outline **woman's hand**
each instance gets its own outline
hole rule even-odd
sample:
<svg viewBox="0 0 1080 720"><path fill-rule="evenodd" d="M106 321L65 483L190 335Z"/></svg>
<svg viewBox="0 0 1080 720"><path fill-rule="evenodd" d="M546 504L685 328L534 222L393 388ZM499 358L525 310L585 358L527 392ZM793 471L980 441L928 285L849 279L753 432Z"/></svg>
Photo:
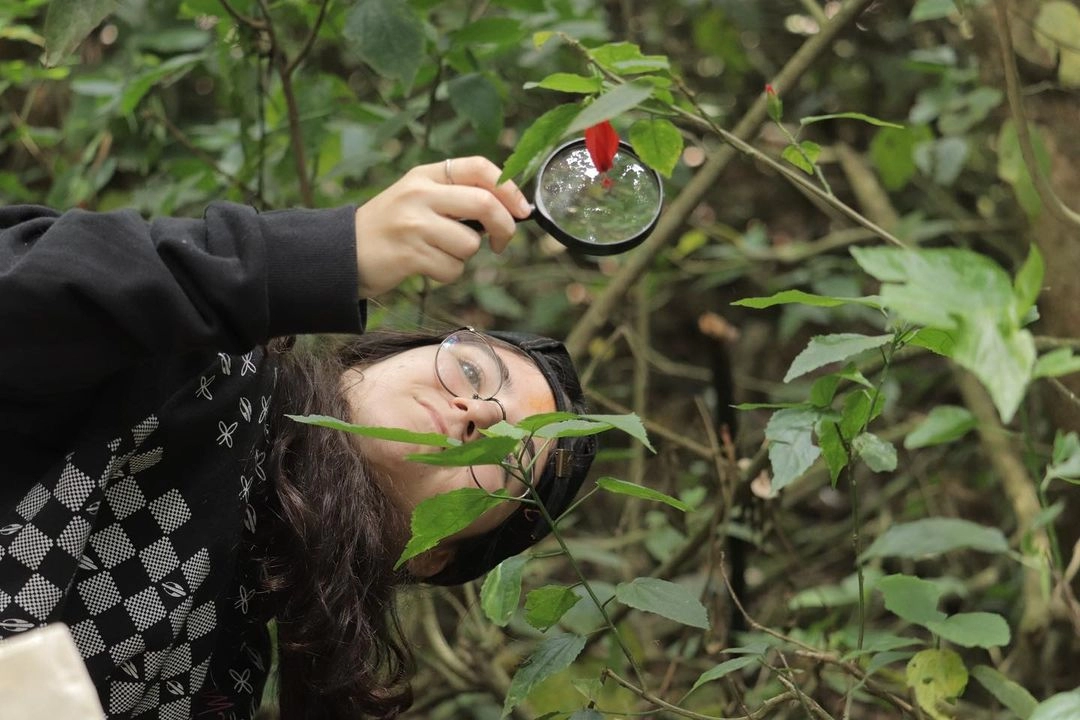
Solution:
<svg viewBox="0 0 1080 720"><path fill-rule="evenodd" d="M421 274L440 282L451 282L462 275L465 263L481 247L481 235L458 220L471 219L481 222L489 237L492 249L497 252L504 250L515 230L515 218L526 218L531 210L528 201L513 182L496 185L501 170L486 158L474 156L414 167L399 180L357 209L355 216L357 260L360 280L359 293L361 297L372 297L393 288L410 275Z"/></svg>

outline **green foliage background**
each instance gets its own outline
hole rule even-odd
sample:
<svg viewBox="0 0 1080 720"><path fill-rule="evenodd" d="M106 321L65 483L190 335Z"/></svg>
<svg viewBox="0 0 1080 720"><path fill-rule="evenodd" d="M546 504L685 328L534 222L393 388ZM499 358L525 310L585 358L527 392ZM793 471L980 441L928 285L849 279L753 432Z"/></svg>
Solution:
<svg viewBox="0 0 1080 720"><path fill-rule="evenodd" d="M1080 11L1064 0L869 2L698 0L331 0L130 0L7 0L0 8L0 200L103 210L133 206L148 215L198 214L207 203L224 198L265 208L361 203L417 164L470 154L486 155L523 183L548 145L606 116L664 175L669 207L653 241L627 256L598 261L573 257L529 226L503 256L478 255L463 281L443 288L413 280L374 307L372 324L465 323L567 336L600 411L644 417L656 454L626 436L606 436L598 493L560 523L559 538L499 568L480 586L412 593L403 601L420 659L413 716L426 718L571 717L580 720L639 712L700 717L1080 717L1075 481L1080 477L1077 388L1079 227L1074 212L1055 206L1052 189L1072 203L1080 189L1075 121ZM1002 59L1019 59L1022 109L1007 94ZM1031 179L1034 167L1047 174L1050 191Z"/></svg>

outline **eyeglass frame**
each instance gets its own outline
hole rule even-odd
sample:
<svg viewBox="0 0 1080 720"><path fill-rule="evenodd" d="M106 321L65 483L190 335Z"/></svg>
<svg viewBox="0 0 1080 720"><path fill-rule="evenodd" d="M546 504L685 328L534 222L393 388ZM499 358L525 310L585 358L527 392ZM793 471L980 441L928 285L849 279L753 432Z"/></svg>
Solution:
<svg viewBox="0 0 1080 720"><path fill-rule="evenodd" d="M502 388L509 371L492 344L484 334L469 326L462 326L447 335L439 344L435 355L434 370L436 378L442 387L453 397L494 402L499 409L502 421L507 422L507 414L504 406L495 396ZM439 372L439 361L440 355L450 339L463 334L474 342L478 340L488 351L498 367L498 385L489 397L484 397L474 392L471 398L465 398L452 390ZM510 479L516 479L526 487L520 494L513 495L511 499L521 499L527 496L530 490L530 484L513 476L508 469L504 467L503 490L507 490ZM535 459L535 449L528 443L522 443L522 453L515 458L520 469L524 467L523 460L526 454L530 463ZM487 490L480 482L475 473L474 466L469 465L468 469L475 485L482 490Z"/></svg>

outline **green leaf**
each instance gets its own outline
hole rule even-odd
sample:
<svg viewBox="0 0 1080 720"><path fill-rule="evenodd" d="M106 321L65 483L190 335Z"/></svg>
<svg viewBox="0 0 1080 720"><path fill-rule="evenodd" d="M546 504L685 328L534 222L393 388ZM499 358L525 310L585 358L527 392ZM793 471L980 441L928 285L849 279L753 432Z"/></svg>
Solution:
<svg viewBox="0 0 1080 720"><path fill-rule="evenodd" d="M1080 356L1075 355L1071 348L1058 348L1038 358L1033 369L1032 378L1049 377L1057 377L1073 373L1080 372Z"/></svg>
<svg viewBox="0 0 1080 720"><path fill-rule="evenodd" d="M954 651L946 649L927 649L915 654L909 662L906 669L906 683L914 691L917 702L927 715L935 720L952 720L953 716L952 707L967 686L968 674L962 659Z"/></svg>
<svg viewBox="0 0 1080 720"><path fill-rule="evenodd" d="M489 78L482 73L471 73L454 78L446 84L450 103L456 113L467 120L482 138L493 140L503 128L503 103L499 90Z"/></svg>
<svg viewBox="0 0 1080 720"><path fill-rule="evenodd" d="M542 413L526 417L517 423L516 426L529 433L534 432L545 426L569 420L578 419L580 416L573 413L561 411L555 411L548 413Z"/></svg>
<svg viewBox="0 0 1080 720"><path fill-rule="evenodd" d="M568 720L605 720L605 715L595 709L589 708L584 708L576 711L571 715L569 716Z"/></svg>
<svg viewBox="0 0 1080 720"><path fill-rule="evenodd" d="M558 634L545 639L535 651L516 672L512 680L504 702L501 717L505 718L510 714L511 710L523 701L539 683L570 666L584 648L586 640L583 636L568 634Z"/></svg>
<svg viewBox="0 0 1080 720"><path fill-rule="evenodd" d="M836 422L832 420L822 419L817 426L817 436L821 451L829 469L831 484L835 487L840 474L850 461Z"/></svg>
<svg viewBox="0 0 1080 720"><path fill-rule="evenodd" d="M462 445L461 441L436 433L422 433L403 429L355 425L329 416L319 415L300 416L287 414L286 417L297 422L347 432L365 437L421 445L449 448Z"/></svg>
<svg viewBox="0 0 1080 720"><path fill-rule="evenodd" d="M1016 306L1012 282L1001 267L985 256L963 249L906 250L894 248L875 247L871 248L852 248L851 253L864 270L882 282L881 297L883 304L909 323L949 332L955 344L950 357L976 375L989 392L1003 421L1010 422L1024 395L1035 361L1034 339L1013 315Z"/></svg>
<svg viewBox="0 0 1080 720"><path fill-rule="evenodd" d="M663 55L643 55L637 45L627 42L619 42L606 44L590 50L589 55L598 65L618 75L625 75L656 72L665 72L669 70L669 60Z"/></svg>
<svg viewBox="0 0 1080 720"><path fill-rule="evenodd" d="M790 598L787 605L788 609L793 610L812 608L832 608L849 606L859 602L859 575L854 573L844 578L839 584L831 584L808 588L800 591ZM868 568L863 571L864 595L877 586L882 574L873 568Z"/></svg>
<svg viewBox="0 0 1080 720"><path fill-rule="evenodd" d="M921 347L944 357L951 358L954 353L956 343L952 332L933 328L921 328L908 338L908 344L917 347Z"/></svg>
<svg viewBox="0 0 1080 720"><path fill-rule="evenodd" d="M977 421L972 413L964 407L949 405L941 405L932 409L924 421L905 437L904 447L908 449L914 449L947 443L959 439L977 426Z"/></svg>
<svg viewBox="0 0 1080 720"><path fill-rule="evenodd" d="M792 144L788 145L781 153L782 158L811 176L815 174L815 166L816 160L820 153L821 149L819 145L810 141L802 141L798 145Z"/></svg>
<svg viewBox="0 0 1080 720"><path fill-rule="evenodd" d="M130 81L123 91L120 102L119 111L125 115L130 115L149 91L156 85L167 79L171 79L175 76L183 76L197 64L203 60L203 55L198 53L182 55L171 58L151 69L140 74Z"/></svg>
<svg viewBox="0 0 1080 720"><path fill-rule="evenodd" d="M616 598L622 603L639 610L650 612L683 624L703 629L709 629L706 607L685 588L674 583L656 578L640 577L628 583L620 583L616 588Z"/></svg>
<svg viewBox="0 0 1080 720"><path fill-rule="evenodd" d="M990 666L978 665L971 669L971 675L976 680L997 700L1020 718L1025 719L1032 715L1038 703L1028 690Z"/></svg>
<svg viewBox="0 0 1080 720"><path fill-rule="evenodd" d="M652 452L656 452L648 439L647 432L641 419L637 414L630 413L621 415L603 414L588 414L580 416L586 419L610 425L612 428L620 430L641 443Z"/></svg>
<svg viewBox="0 0 1080 720"><path fill-rule="evenodd" d="M568 104L558 106L544 113L525 130L505 164L498 182L501 183L521 175L527 180L535 172L543 158L558 141L567 134L570 123L578 114L580 110L576 104Z"/></svg>
<svg viewBox="0 0 1080 720"><path fill-rule="evenodd" d="M989 553L1006 553L1009 549L1008 541L1000 529L976 524L963 519L935 517L892 526L876 539L860 558L860 562L879 557L897 557L919 559L935 556L957 549L969 549Z"/></svg>
<svg viewBox="0 0 1080 720"><path fill-rule="evenodd" d="M691 508L685 503L669 495L653 489L611 477L602 477L596 481L599 487L608 492L650 500L662 502L684 512L688 512Z"/></svg>
<svg viewBox="0 0 1080 720"><path fill-rule="evenodd" d="M842 112L816 116L810 116L802 118L799 123L803 126L832 119L849 119L858 120L875 126L889 128L904 129L904 125L882 120L859 112Z"/></svg>
<svg viewBox="0 0 1080 720"><path fill-rule="evenodd" d="M1058 80L1063 87L1070 88L1080 87L1080 52L1074 39L1080 35L1080 8L1067 0L1051 0L1041 4L1035 20L1034 29L1034 36L1039 45L1046 49L1057 60Z"/></svg>
<svg viewBox="0 0 1080 720"><path fill-rule="evenodd" d="M639 120L632 125L629 132L629 140L635 152L645 164L666 177L670 177L682 153L684 144L682 135L675 125L665 119Z"/></svg>
<svg viewBox="0 0 1080 720"><path fill-rule="evenodd" d="M559 622L563 615L582 599L568 587L559 585L549 585L534 590L528 593L525 606L527 623L542 631L546 631L552 626Z"/></svg>
<svg viewBox="0 0 1080 720"><path fill-rule="evenodd" d="M687 694L691 693L702 685L715 680L720 679L733 672L760 663L760 656L750 655L745 655L728 660L717 665L711 669L703 673L695 682Z"/></svg>
<svg viewBox="0 0 1080 720"><path fill-rule="evenodd" d="M916 172L914 157L915 146L933 139L933 133L927 125L918 125L904 129L884 128L876 133L870 145L870 157L877 170L886 189L896 191L904 188Z"/></svg>
<svg viewBox="0 0 1080 720"><path fill-rule="evenodd" d="M420 19L404 0L357 0L348 11L344 27L346 36L351 40L351 49L376 72L384 77L400 79L406 87L411 85L424 58L424 28Z"/></svg>
<svg viewBox="0 0 1080 720"><path fill-rule="evenodd" d="M1038 705L1027 720L1074 720L1080 716L1080 689L1057 694L1038 704Z"/></svg>
<svg viewBox="0 0 1080 720"><path fill-rule="evenodd" d="M1044 274L1044 263L1041 253L1033 242L1029 248L1028 256L1018 272L1014 280L1014 295L1015 299L1014 316L1017 323L1021 323L1035 305L1038 296L1041 291Z"/></svg>
<svg viewBox="0 0 1080 720"><path fill-rule="evenodd" d="M48 68L58 64L82 42L106 17L120 6L120 0L53 0L49 4L44 24L44 33L46 51L43 62Z"/></svg>
<svg viewBox="0 0 1080 720"><path fill-rule="evenodd" d="M956 613L943 621L935 621L924 624L928 629L949 642L965 647L977 647L988 648L1006 646L1010 641L1010 629L1004 618L997 614L984 612Z"/></svg>
<svg viewBox="0 0 1080 720"><path fill-rule="evenodd" d="M1070 481L1080 481L1080 436L1075 432L1065 433L1058 429L1055 439L1052 455L1051 464L1047 467L1045 475L1046 480L1059 479Z"/></svg>
<svg viewBox="0 0 1080 720"><path fill-rule="evenodd" d="M404 456L406 460L428 465L448 467L460 467L478 465L499 465L518 447L519 439L512 437L496 436L482 438L434 453L411 453Z"/></svg>
<svg viewBox="0 0 1080 720"><path fill-rule="evenodd" d="M892 444L871 433L865 432L854 438L851 444L853 450L866 464L874 472L891 472L895 470L898 462L896 449Z"/></svg>
<svg viewBox="0 0 1080 720"><path fill-rule="evenodd" d="M603 121L617 116L635 107L652 96L654 86L641 80L636 80L629 83L619 85L608 92L599 96L591 103L584 107L570 125L567 131L571 133L580 132Z"/></svg>
<svg viewBox="0 0 1080 720"><path fill-rule="evenodd" d="M896 574L880 578L874 588L882 594L886 609L908 622L924 626L933 622L946 621L947 615L937 609L941 594L941 589L937 584L909 575Z"/></svg>
<svg viewBox="0 0 1080 720"><path fill-rule="evenodd" d="M783 380L787 382L828 364L845 360L853 356L872 349L878 348L891 342L893 338L892 334L875 336L847 333L813 337L806 348L794 359Z"/></svg>
<svg viewBox="0 0 1080 720"><path fill-rule="evenodd" d="M518 607L521 591L523 570L530 557L525 554L510 556L487 573L481 588L481 607L490 621L501 627L506 627Z"/></svg>
<svg viewBox="0 0 1080 720"><path fill-rule="evenodd" d="M548 75L539 82L524 83L524 89L541 88L567 93L586 94L596 94L602 90L602 79L598 76L585 76L571 73L559 72Z"/></svg>
<svg viewBox="0 0 1080 720"><path fill-rule="evenodd" d="M839 429L842 437L849 442L855 438L875 418L880 414L884 406L885 396L880 393L876 394L875 407L871 408L873 393L860 388L848 394L845 398L839 425Z"/></svg>
<svg viewBox="0 0 1080 720"><path fill-rule="evenodd" d="M849 304L859 304L874 308L879 308L877 296L870 296L855 298L850 298L827 296L809 293L799 290L785 290L768 297L756 297L740 299L731 303L731 305L762 309L777 305L796 303L816 307L832 308Z"/></svg>
<svg viewBox="0 0 1080 720"><path fill-rule="evenodd" d="M910 14L909 19L913 22L920 22L930 20L942 19L958 11L953 0L917 0Z"/></svg>
<svg viewBox="0 0 1080 720"><path fill-rule="evenodd" d="M842 377L835 373L831 373L815 380L811 387L809 398L810 405L820 408L829 408L831 405Z"/></svg>
<svg viewBox="0 0 1080 720"><path fill-rule="evenodd" d="M507 17L496 17L488 16L471 20L459 29L452 33L453 44L454 48L468 51L477 45L490 45L503 46L516 44L528 35L520 20Z"/></svg>
<svg viewBox="0 0 1080 720"><path fill-rule="evenodd" d="M488 510L502 503L506 499L491 495L480 488L461 488L449 492L436 495L423 501L414 509L411 519L411 537L405 548L395 565L395 569L400 567L408 560L436 546L441 540L466 528Z"/></svg>
<svg viewBox="0 0 1080 720"><path fill-rule="evenodd" d="M969 153L969 145L967 139L963 137L945 137L923 142L914 147L913 158L917 167L938 185L949 186L955 182L963 168Z"/></svg>
<svg viewBox="0 0 1080 720"><path fill-rule="evenodd" d="M997 139L998 156L997 173L1000 178L1011 185L1019 203L1029 217L1036 218L1041 212L1043 206L1021 150L1015 123L1010 119L1003 123ZM1040 133L1034 124L1029 123L1029 130L1038 168L1044 175L1050 172L1051 159Z"/></svg>
<svg viewBox="0 0 1080 720"><path fill-rule="evenodd" d="M779 410L773 414L765 428L765 436L769 443L768 451L773 473L772 492L776 493L803 475L813 464L822 451L813 442L813 430L820 416L818 411L799 407Z"/></svg>

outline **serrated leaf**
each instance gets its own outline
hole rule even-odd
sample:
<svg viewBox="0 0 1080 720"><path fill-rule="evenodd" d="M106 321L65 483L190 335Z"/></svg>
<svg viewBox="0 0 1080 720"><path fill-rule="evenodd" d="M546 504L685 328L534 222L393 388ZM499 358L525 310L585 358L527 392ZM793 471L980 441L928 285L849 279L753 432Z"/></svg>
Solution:
<svg viewBox="0 0 1080 720"><path fill-rule="evenodd" d="M525 606L527 622L538 630L545 631L560 621L563 615L577 604L582 599L573 592L571 588L559 585L549 585L528 592Z"/></svg>
<svg viewBox="0 0 1080 720"><path fill-rule="evenodd" d="M849 119L858 120L875 126L898 129L904 129L904 125L882 120L872 116L857 112L842 112L823 115L805 117L800 120L800 124L804 126L828 120L839 119Z"/></svg>
<svg viewBox="0 0 1080 720"><path fill-rule="evenodd" d="M1029 718L1035 710L1038 703L1028 690L995 669L985 665L978 665L971 669L971 675L996 699L1021 719Z"/></svg>
<svg viewBox="0 0 1080 720"><path fill-rule="evenodd" d="M347 432L365 437L421 445L448 448L456 447L462 444L460 440L442 435L438 433L422 433L404 429L356 425L333 417L321 415L312 415L302 416L287 414L286 417L297 422Z"/></svg>
<svg viewBox="0 0 1080 720"><path fill-rule="evenodd" d="M700 675L687 694L691 693L702 685L715 680L720 679L733 672L750 666L760 662L760 657L753 655L744 655L721 663Z"/></svg>
<svg viewBox="0 0 1080 720"><path fill-rule="evenodd" d="M1058 348L1038 358L1032 372L1032 378L1051 377L1057 377L1073 373L1080 372L1080 356L1075 355L1071 348Z"/></svg>
<svg viewBox="0 0 1080 720"><path fill-rule="evenodd" d="M1028 255L1018 272L1014 280L1014 292L1015 302L1014 317L1019 325L1034 306L1041 290L1045 269L1043 258L1037 247L1033 242L1030 246Z"/></svg>
<svg viewBox="0 0 1080 720"><path fill-rule="evenodd" d="M904 447L908 449L914 449L947 443L959 439L977 426L977 421L973 414L964 407L949 405L941 405L932 409L923 422L907 435L904 441Z"/></svg>
<svg viewBox="0 0 1080 720"><path fill-rule="evenodd" d="M691 508L684 502L659 491L633 483L610 477L603 477L597 480L597 485L603 490L614 493L648 500L659 501L684 512L688 512Z"/></svg>
<svg viewBox="0 0 1080 720"><path fill-rule="evenodd" d="M934 720L952 720L951 707L966 688L968 675L965 665L958 654L949 649L927 649L915 654L909 662L906 669L906 681L908 686L913 689L919 706Z"/></svg>
<svg viewBox="0 0 1080 720"><path fill-rule="evenodd" d="M427 465L447 467L460 467L478 465L499 465L518 447L519 441L516 437L496 436L482 438L434 453L411 453L404 456L406 460Z"/></svg>
<svg viewBox="0 0 1080 720"><path fill-rule="evenodd" d="M411 537L395 565L395 569L400 567L408 560L436 546L441 540L466 528L487 511L505 501L478 488L462 488L425 499L414 509L411 518Z"/></svg>
<svg viewBox="0 0 1080 720"><path fill-rule="evenodd" d="M666 177L670 177L682 153L684 144L682 135L673 123L665 119L639 120L632 125L629 132L629 139L634 151L644 163Z"/></svg>
<svg viewBox="0 0 1080 720"><path fill-rule="evenodd" d="M976 524L963 519L936 517L890 526L860 557L860 562L879 557L897 557L919 559L940 555L958 549L969 549L989 553L1006 553L1009 549L1008 541L1000 529Z"/></svg>
<svg viewBox="0 0 1080 720"><path fill-rule="evenodd" d="M793 361L783 380L787 382L830 363L839 362L861 353L891 343L893 335L868 336L849 332L813 337L807 346Z"/></svg>
<svg viewBox="0 0 1080 720"><path fill-rule="evenodd" d="M595 94L600 92L603 86L602 79L597 76L584 76L572 73L559 72L548 75L539 82L524 83L524 89L541 88L567 93L584 94Z"/></svg>
<svg viewBox="0 0 1080 720"><path fill-rule="evenodd" d="M809 403L815 407L822 408L826 408L830 407L835 396L841 378L837 373L832 373L819 378L812 384L809 396Z"/></svg>
<svg viewBox="0 0 1080 720"><path fill-rule="evenodd" d="M1070 481L1080 480L1080 436L1075 432L1064 433L1061 429L1056 433L1051 462L1045 473L1046 480L1059 479Z"/></svg>
<svg viewBox="0 0 1080 720"><path fill-rule="evenodd" d="M657 55L643 55L638 46L628 42L618 42L603 45L589 50L590 57L599 65L618 75L623 75L667 71L669 67L669 61L665 56Z"/></svg>
<svg viewBox="0 0 1080 720"><path fill-rule="evenodd" d="M820 415L818 411L801 407L780 410L773 414L765 428L765 435L769 442L768 452L773 474L771 487L774 494L800 477L810 468L822 451L813 443L813 432Z"/></svg>
<svg viewBox="0 0 1080 720"><path fill-rule="evenodd" d="M534 174L544 156L568 133L568 128L572 120L578 115L580 109L576 104L559 105L546 112L538 118L527 128L519 139L515 148L504 165L502 173L498 181L500 183L520 175L525 181Z"/></svg>
<svg viewBox="0 0 1080 720"><path fill-rule="evenodd" d="M121 0L52 0L49 4L45 20L43 32L46 50L43 61L46 67L55 66L77 47L105 18L119 7Z"/></svg>
<svg viewBox="0 0 1080 720"><path fill-rule="evenodd" d="M541 413L527 417L515 424L520 428L528 432L534 432L545 426L568 420L578 419L580 417L573 413L562 411L555 411L548 413Z"/></svg>
<svg viewBox="0 0 1080 720"><path fill-rule="evenodd" d="M349 48L382 77L400 79L406 87L411 85L424 58L424 28L420 19L407 3L400 0L357 0L347 12L345 23L345 32L350 41Z"/></svg>
<svg viewBox="0 0 1080 720"><path fill-rule="evenodd" d="M823 419L817 426L817 438L823 456L829 469L831 484L835 487L840 474L849 462L848 454L843 442L837 425L835 421Z"/></svg>
<svg viewBox="0 0 1080 720"><path fill-rule="evenodd" d="M942 621L935 621L924 624L930 631L951 643L965 647L976 647L989 648L1005 646L1010 642L1010 629L1004 618L997 614L984 612L955 613Z"/></svg>
<svg viewBox="0 0 1080 720"><path fill-rule="evenodd" d="M617 586L615 595L619 602L639 610L650 612L683 624L704 629L709 628L706 607L685 588L674 583L656 578L640 577L628 583L621 583Z"/></svg>
<svg viewBox="0 0 1080 720"><path fill-rule="evenodd" d="M584 648L586 640L583 636L568 634L557 634L546 639L515 673L505 698L501 716L504 718L510 714L511 710L523 701L539 683L570 666Z"/></svg>
<svg viewBox="0 0 1080 720"><path fill-rule="evenodd" d="M486 574L481 590L481 607L490 621L501 627L506 627L518 607L521 591L523 570L530 556L522 554L508 557Z"/></svg>
<svg viewBox="0 0 1080 720"><path fill-rule="evenodd" d="M653 86L641 80L636 80L615 87L611 90L597 97L594 101L583 108L570 124L567 132L572 134L582 131L605 120L609 120L635 107L653 95Z"/></svg>
<svg viewBox="0 0 1080 720"><path fill-rule="evenodd" d="M853 438L851 445L852 449L866 464L874 472L891 472L896 469L898 461L896 449L892 444L871 433L865 432Z"/></svg>
<svg viewBox="0 0 1080 720"><path fill-rule="evenodd" d="M647 432L641 419L637 414L631 413L618 415L608 414L594 414L582 415L586 419L610 425L612 428L620 430L641 443L652 452L656 452L648 437Z"/></svg>
<svg viewBox="0 0 1080 720"><path fill-rule="evenodd" d="M839 426L839 430L843 438L849 442L862 432L883 410L885 399L882 393L874 393L869 390L859 388L847 395L844 400ZM876 404L871 408L871 402Z"/></svg>

